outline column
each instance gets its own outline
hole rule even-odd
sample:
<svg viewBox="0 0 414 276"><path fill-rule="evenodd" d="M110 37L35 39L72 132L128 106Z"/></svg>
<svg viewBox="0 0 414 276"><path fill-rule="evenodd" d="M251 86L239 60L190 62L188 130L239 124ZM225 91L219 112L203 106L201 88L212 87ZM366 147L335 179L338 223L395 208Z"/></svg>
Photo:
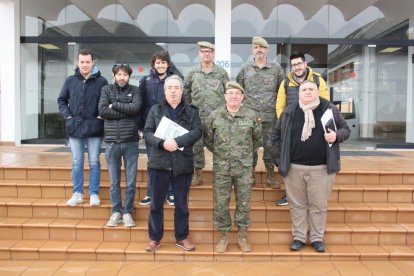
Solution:
<svg viewBox="0 0 414 276"><path fill-rule="evenodd" d="M230 76L231 50L231 0L216 0L215 3L215 63L220 66L224 68Z"/></svg>

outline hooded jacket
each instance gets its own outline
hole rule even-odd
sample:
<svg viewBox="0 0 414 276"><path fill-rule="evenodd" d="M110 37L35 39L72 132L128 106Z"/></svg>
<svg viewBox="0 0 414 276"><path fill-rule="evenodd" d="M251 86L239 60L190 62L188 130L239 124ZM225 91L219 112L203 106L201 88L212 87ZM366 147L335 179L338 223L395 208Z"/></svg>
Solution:
<svg viewBox="0 0 414 276"><path fill-rule="evenodd" d="M68 77L65 81L57 100L60 113L65 120L65 124L66 132L69 137L76 138L98 137L103 136L104 124L103 120L97 117L99 116L98 105L102 87L108 84L107 80L103 77L101 75L100 71L93 65L91 76L87 79L85 79L80 72L78 67L75 71L74 75Z"/></svg>

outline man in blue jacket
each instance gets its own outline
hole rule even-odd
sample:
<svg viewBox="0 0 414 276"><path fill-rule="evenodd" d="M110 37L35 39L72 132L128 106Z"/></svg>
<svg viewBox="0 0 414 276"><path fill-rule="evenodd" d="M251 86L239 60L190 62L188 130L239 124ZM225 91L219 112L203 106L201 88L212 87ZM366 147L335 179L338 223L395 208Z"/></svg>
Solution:
<svg viewBox="0 0 414 276"><path fill-rule="evenodd" d="M108 84L107 80L103 77L94 64L94 55L89 49L83 49L78 53L77 62L77 67L74 75L68 77L65 81L57 100L60 112L65 121L66 132L69 137L69 142L72 154L72 168L73 194L71 198L67 201L67 205L74 206L83 202L84 178L84 154L85 146L87 147L89 164L90 169L89 174L89 185L90 205L100 205L99 193L100 183L100 175L101 171L99 158L103 136L103 120L99 117L98 106L100 96L101 88Z"/></svg>
<svg viewBox="0 0 414 276"><path fill-rule="evenodd" d="M308 239L307 233L309 227L309 239L313 248L318 252L325 252L325 246L323 241L326 221L328 198L333 186L336 173L340 171L340 153L339 144L347 139L350 134L350 129L336 106L319 96L317 85L310 80L306 80L299 86L299 102L288 105L283 112L272 133L272 139L274 162L278 166L280 174L283 176L290 208L293 241L290 245L291 250L298 251L305 245ZM327 114L332 114L327 117L332 119L332 124L322 125L321 117Z"/></svg>

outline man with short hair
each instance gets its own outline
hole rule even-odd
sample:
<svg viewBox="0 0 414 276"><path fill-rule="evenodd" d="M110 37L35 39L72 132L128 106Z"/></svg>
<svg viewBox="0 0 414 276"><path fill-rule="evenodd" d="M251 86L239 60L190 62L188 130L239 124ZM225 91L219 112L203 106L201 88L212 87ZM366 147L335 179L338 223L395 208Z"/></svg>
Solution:
<svg viewBox="0 0 414 276"><path fill-rule="evenodd" d="M134 227L135 223L131 215L133 211L136 188L136 180L139 150L138 143L138 128L137 121L142 102L141 95L137 86L130 85L129 80L133 70L126 64L115 64L112 69L114 75L115 83L107 85L102 88L99 106L99 114L105 120L104 125L104 140L106 143L106 154L107 166L110 178L110 197L112 205L112 214L106 225L110 227L115 227L122 221L125 227ZM120 189L122 158L124 162L126 186L125 188L124 205L122 208L121 187Z"/></svg>
<svg viewBox="0 0 414 276"><path fill-rule="evenodd" d="M285 107L291 104L297 103L299 96L299 88L300 84L307 80L313 81L317 84L320 96L325 99L329 101L330 99L329 92L325 81L322 76L318 73L313 71L311 67L307 66L307 62L303 53L299 52L293 52L290 56L290 62L292 70L286 77L282 82L279 88L276 104L276 112L278 119L285 108ZM282 199L277 200L276 204L280 206L288 205L288 201L285 195Z"/></svg>
<svg viewBox="0 0 414 276"><path fill-rule="evenodd" d="M340 151L339 144L349 138L350 129L336 106L323 98L319 96L317 85L313 81L306 80L299 86L299 101L288 105L282 114L276 125L272 135L274 161L284 179L287 195L289 201L292 224L292 232L293 240L289 247L293 251L298 251L305 245L308 239L308 227L309 229L309 239L314 250L318 252L324 252L325 248L324 241L324 235L327 211L327 202L333 186L336 173L340 171ZM327 123L331 118L331 123L322 124L321 117L326 118Z"/></svg>
<svg viewBox="0 0 414 276"><path fill-rule="evenodd" d="M215 110L208 118L204 133L206 147L213 153L213 166L214 182L213 186L214 202L214 224L216 228L220 233L220 237L216 247L217 253L223 253L227 250L228 240L227 234L232 228L229 205L232 188L234 186L236 205L234 217L235 224L238 228L238 242L240 249L244 252L252 251L247 239L247 230L250 225L250 204L253 180L252 170L253 168L253 156L259 147L262 141L262 128L261 123L256 113L242 104L244 97L244 88L235 82L227 82L225 95L226 105Z"/></svg>
<svg viewBox="0 0 414 276"><path fill-rule="evenodd" d="M225 103L223 95L225 90L225 85L229 78L227 72L225 70L214 63L214 54L215 48L213 44L205 41L198 42L200 62L190 70L185 79L184 90L185 101L198 107L203 128L205 127L206 121L211 112L221 106ZM194 146L194 155L195 169L192 182L192 185L202 185L202 170L205 166L204 145L202 137Z"/></svg>
<svg viewBox="0 0 414 276"><path fill-rule="evenodd" d="M77 58L77 67L74 75L68 77L65 81L57 100L60 112L65 121L66 134L69 136L69 143L72 154L72 170L73 194L66 204L70 206L75 206L83 202L84 184L84 154L85 146L87 147L89 164L90 169L89 174L89 185L90 205L100 205L99 193L101 168L99 158L100 154L104 128L103 121L99 116L98 105L102 87L108 84L107 80L101 76L100 72L94 64L95 59L93 53L87 49L83 49L79 51Z"/></svg>
<svg viewBox="0 0 414 276"><path fill-rule="evenodd" d="M160 246L160 242L163 237L164 231L164 202L167 192L169 183L172 184L175 202L174 217L174 229L176 242L176 246L188 251L194 250L195 246L188 240L189 226L188 196L194 167L193 154L193 148L194 144L202 135L202 127L197 108L191 105L185 103L182 97L183 93L183 83L181 78L176 75L172 75L165 80L164 88L166 100L154 105L149 112L145 125L144 132L144 136L146 143L151 149L151 154L148 158L148 167L150 179L151 197L150 210L148 224L149 242L146 248L146 252L155 252ZM163 117L166 117L188 131L188 132L177 137L163 139L154 135Z"/></svg>
<svg viewBox="0 0 414 276"><path fill-rule="evenodd" d="M272 129L276 120L274 109L276 102L278 88L284 77L284 71L280 64L271 62L267 58L269 45L266 40L261 37L253 37L252 42L252 51L255 59L243 65L237 76L237 82L246 90L244 105L252 109L258 113L261 119L263 128L263 159L266 170L266 184L272 188L279 189L280 185L274 175L274 167L271 152L272 147L271 142L271 135ZM257 163L258 156L256 151L254 156L253 173Z"/></svg>

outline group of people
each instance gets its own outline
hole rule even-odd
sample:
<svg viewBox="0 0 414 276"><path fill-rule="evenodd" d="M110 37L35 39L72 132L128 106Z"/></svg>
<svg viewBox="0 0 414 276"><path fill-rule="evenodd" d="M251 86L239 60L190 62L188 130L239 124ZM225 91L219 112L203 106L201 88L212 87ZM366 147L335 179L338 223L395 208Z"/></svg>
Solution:
<svg viewBox="0 0 414 276"><path fill-rule="evenodd" d="M202 184L205 163L204 146L213 154L214 225L220 235L215 250L220 253L226 252L229 240L228 233L232 228L229 204L232 189L234 189L236 205L234 223L237 228L238 243L241 251L248 252L252 250L247 238L247 231L250 225L250 204L252 188L255 184L255 170L258 160L257 150L263 145L263 160L266 170L266 185L279 190L281 183L275 176L275 164L284 180L287 196L278 201L278 205L289 204L292 221L292 237L291 250L300 250L309 239L316 252L325 251L323 239L326 219L328 197L334 183L335 173L340 170L339 153L339 143L349 138L350 130L336 106L329 102L329 95L326 84L322 77L308 66L303 53L293 53L290 58L292 70L286 78L282 66L267 59L269 45L266 40L255 36L252 40L253 60L242 66L235 81L230 81L226 71L214 63L215 45L205 41L198 42L200 62L189 71L184 81L170 70L171 61L167 51L155 52L151 61L151 73L141 79L138 87L128 83L133 70L126 64L113 65L114 84L109 84L96 68L93 53L85 48L78 53L76 73L67 78L58 98L59 109L64 119L72 155L73 195L66 203L71 207L83 202L83 171L85 145L88 152L90 205L99 205L100 167L99 156L103 139L107 145L105 153L110 179L110 197L112 205L112 213L106 225L113 228L121 223L126 227L136 226L133 217L137 170L139 130L143 132L148 160L147 167L147 195L139 201L140 205L150 205L148 224L149 242L145 251L153 252L159 249L164 232L164 200L174 207L174 226L176 245L185 250L194 250L195 246L189 240L189 221L188 194L191 186ZM185 130L174 137L160 135L160 124L165 118ZM124 164L126 185L123 205L120 184L122 160ZM321 120L327 113L331 114L333 125L324 126Z"/></svg>

